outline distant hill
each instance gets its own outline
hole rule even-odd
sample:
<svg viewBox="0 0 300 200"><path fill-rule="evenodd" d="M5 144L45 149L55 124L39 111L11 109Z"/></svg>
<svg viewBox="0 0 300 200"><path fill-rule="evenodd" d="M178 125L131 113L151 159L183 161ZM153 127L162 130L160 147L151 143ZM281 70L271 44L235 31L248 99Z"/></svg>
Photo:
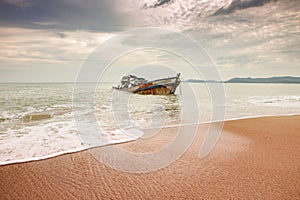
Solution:
<svg viewBox="0 0 300 200"><path fill-rule="evenodd" d="M295 83L300 84L300 77L282 76L283 77L279 77L261 78L250 78L252 77L244 78L239 78L239 77L231 79L227 81L224 82L227 83Z"/></svg>
<svg viewBox="0 0 300 200"><path fill-rule="evenodd" d="M237 77L226 81L223 81L223 83L285 83L296 84L300 84L300 77L284 76L280 77L276 77L262 78L250 78L252 77L245 78L241 78ZM219 81L211 80L205 80L193 79L189 79L182 82L197 83L216 83Z"/></svg>

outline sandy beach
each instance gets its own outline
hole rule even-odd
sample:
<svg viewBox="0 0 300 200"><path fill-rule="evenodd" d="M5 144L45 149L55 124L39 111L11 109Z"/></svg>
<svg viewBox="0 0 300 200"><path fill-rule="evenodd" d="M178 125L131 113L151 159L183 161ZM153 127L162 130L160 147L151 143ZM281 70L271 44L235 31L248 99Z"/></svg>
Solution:
<svg viewBox="0 0 300 200"><path fill-rule="evenodd" d="M204 124L199 127L198 135L191 146L177 161L165 168L149 173L135 174L123 172L107 167L92 156L88 150L64 155L48 159L23 163L0 166L0 187L1 199L300 199L300 116L285 116L283 117L267 117L237 120L225 122L224 129L216 146L210 154L203 159L198 158L199 149L209 124ZM149 152L157 150L169 142L176 133L176 128L167 128L153 137L117 145L117 147L136 152Z"/></svg>

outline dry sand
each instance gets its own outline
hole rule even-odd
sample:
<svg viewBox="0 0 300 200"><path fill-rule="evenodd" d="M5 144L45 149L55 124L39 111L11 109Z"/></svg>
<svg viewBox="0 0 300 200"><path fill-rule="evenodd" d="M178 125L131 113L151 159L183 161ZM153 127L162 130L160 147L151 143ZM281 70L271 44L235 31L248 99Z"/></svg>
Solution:
<svg viewBox="0 0 300 200"><path fill-rule="evenodd" d="M0 167L0 199L7 199L133 199L300 199L300 116L288 116L286 117L268 117L238 120L226 122L220 139L211 153L203 159L198 158L199 148L208 125L201 125L197 137L192 145L182 157L168 167L150 173L136 174L122 172L112 169L97 161L88 151L84 151L60 156L44 160L3 166ZM144 152L156 150L164 146L176 134L176 128L168 128L152 138L139 140L119 145L116 147L138 152Z"/></svg>

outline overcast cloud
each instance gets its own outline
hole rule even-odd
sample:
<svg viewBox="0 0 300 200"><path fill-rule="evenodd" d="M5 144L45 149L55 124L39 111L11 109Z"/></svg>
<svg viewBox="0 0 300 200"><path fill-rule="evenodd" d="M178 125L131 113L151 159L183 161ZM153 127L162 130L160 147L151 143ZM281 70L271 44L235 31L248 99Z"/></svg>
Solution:
<svg viewBox="0 0 300 200"><path fill-rule="evenodd" d="M81 1L77 0L0 0L0 82L13 81L73 81L81 64L97 45L119 33L134 28L150 26L165 28L178 31L191 37L204 47L218 67L224 79L236 76L249 76L300 75L300 4L298 0L211 0L118 0L114 1L96 0ZM164 42L163 36L158 42ZM126 45L131 45L129 40Z"/></svg>

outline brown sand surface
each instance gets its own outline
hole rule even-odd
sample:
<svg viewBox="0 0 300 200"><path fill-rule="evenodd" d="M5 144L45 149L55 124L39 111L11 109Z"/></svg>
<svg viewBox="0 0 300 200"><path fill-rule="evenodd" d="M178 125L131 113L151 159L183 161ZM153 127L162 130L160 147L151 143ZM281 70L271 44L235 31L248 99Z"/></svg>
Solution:
<svg viewBox="0 0 300 200"><path fill-rule="evenodd" d="M44 160L17 164L6 165L0 167L0 199L300 199L300 116L288 116L286 117L268 117L238 120L226 122L219 141L211 153L203 159L199 159L198 155L204 134L207 129L207 124L200 126L197 137L183 156L167 167L153 172L137 174L128 173L109 168L94 158L89 151L84 151L60 156ZM158 134L150 138L117 145L117 147L136 152L144 152L157 151L170 141L177 132L176 128L166 128Z"/></svg>

